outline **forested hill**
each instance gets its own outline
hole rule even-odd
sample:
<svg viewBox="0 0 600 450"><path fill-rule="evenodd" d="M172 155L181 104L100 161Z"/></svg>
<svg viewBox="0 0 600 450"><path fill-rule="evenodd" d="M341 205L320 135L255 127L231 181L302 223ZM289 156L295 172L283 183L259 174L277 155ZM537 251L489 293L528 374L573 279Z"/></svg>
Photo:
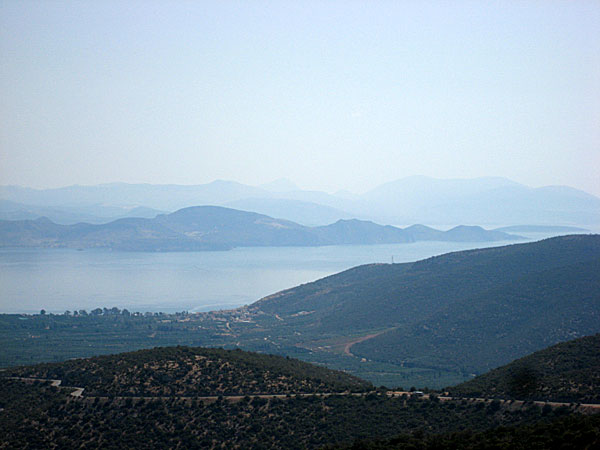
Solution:
<svg viewBox="0 0 600 450"><path fill-rule="evenodd" d="M462 397L511 398L557 401L562 402L600 403L600 333L555 345L527 356L486 373L458 386L447 388L451 395Z"/></svg>
<svg viewBox="0 0 600 450"><path fill-rule="evenodd" d="M158 348L114 355L110 355L9 369L3 372L1 376L29 377L47 379L61 379L63 385L85 388L85 396L139 396L148 397L171 396L200 396L313 393L352 391L361 392L372 388L370 383L350 375L285 357L233 350L178 346Z"/></svg>
<svg viewBox="0 0 600 450"><path fill-rule="evenodd" d="M556 343L600 332L600 235L571 235L530 243L452 253L408 264L369 265L355 268L321 280L284 291L261 300L248 308L260 317L278 316L270 325L283 334L298 330L305 334L362 335L378 334L351 346L352 354L365 359L412 367L416 366L460 371L467 374L480 373Z"/></svg>

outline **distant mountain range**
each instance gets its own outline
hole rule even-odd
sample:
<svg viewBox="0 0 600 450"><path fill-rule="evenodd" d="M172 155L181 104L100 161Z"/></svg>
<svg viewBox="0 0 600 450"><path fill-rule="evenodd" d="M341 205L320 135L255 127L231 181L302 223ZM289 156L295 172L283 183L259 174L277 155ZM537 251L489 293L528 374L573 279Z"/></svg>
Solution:
<svg viewBox="0 0 600 450"><path fill-rule="evenodd" d="M361 196L359 203L375 217L394 218L394 223L455 223L460 218L461 223L498 224L502 223L509 224L522 223L544 225L575 225L598 224L600 217L600 199L584 192L565 186L550 186L538 188L531 188L504 178L488 178L441 180L424 177L411 177L385 184ZM414 217L421 217L417 222Z"/></svg>
<svg viewBox="0 0 600 450"><path fill-rule="evenodd" d="M84 222L94 224L100 224L107 223L116 219L133 217L138 218L153 218L166 212L142 206L129 207L94 205L66 206L68 205L51 206L27 205L6 200L0 200L0 220L33 220L44 217L58 224L74 224Z"/></svg>
<svg viewBox="0 0 600 450"><path fill-rule="evenodd" d="M369 221L351 220L340 220L328 226L309 227L293 222L255 213L215 206L199 206L181 209L173 213L158 215L154 219L136 218L126 218L103 224L80 223L71 225L59 225L46 218L16 221L0 221L0 246L7 247L109 248L116 250L143 251L178 251L223 250L243 246L319 246L326 245L403 243L427 240L435 241L485 242L520 239L518 236L474 226L458 226L446 232L420 225L403 229L391 226L382 226Z"/></svg>
<svg viewBox="0 0 600 450"><path fill-rule="evenodd" d="M515 225L513 226L501 227L496 229L496 231L501 231L510 233L514 232L529 233L576 233L589 232L590 230L583 228L578 227L562 226L524 225Z"/></svg>
<svg viewBox="0 0 600 450"><path fill-rule="evenodd" d="M247 210L312 226L329 224L339 219L355 218L389 224L427 223L433 225L476 223L484 226L523 224L577 226L600 226L600 198L566 186L553 186L531 188L504 178L448 179L444 180L415 176L384 184L364 194L356 195L345 192L329 193L301 190L287 180L279 180L262 186L250 186L235 182L219 180L206 184L189 186L116 183L92 186L72 186L54 189L39 190L14 186L0 186L0 219L33 219L44 216L60 224L72 224L78 221L98 223L132 215L134 208L145 207L135 213L136 217L153 218L152 212L173 211L195 205L215 205Z"/></svg>

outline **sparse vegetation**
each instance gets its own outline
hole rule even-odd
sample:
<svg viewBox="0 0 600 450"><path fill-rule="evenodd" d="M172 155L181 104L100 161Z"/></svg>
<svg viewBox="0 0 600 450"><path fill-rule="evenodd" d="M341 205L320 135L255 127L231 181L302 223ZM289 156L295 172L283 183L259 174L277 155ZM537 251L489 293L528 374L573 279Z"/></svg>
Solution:
<svg viewBox="0 0 600 450"><path fill-rule="evenodd" d="M3 410L0 417L0 447L9 448L251 448L297 449L319 448L326 444L351 443L358 440L382 439L400 434L411 436L413 441L432 438L435 434L453 432L476 433L497 427L549 421L568 413L568 409L555 409L544 415L539 407L500 408L493 410L480 403L460 402L440 402L418 399L389 398L385 395L374 393L361 397L347 395L298 397L293 395L283 399L249 397L233 402L226 399L208 402L197 399L166 398L146 399L119 398L71 399L66 391L40 384L31 385L18 381L0 380L0 396Z"/></svg>
<svg viewBox="0 0 600 450"><path fill-rule="evenodd" d="M594 449L600 445L600 415L590 416L573 415L550 421L542 421L532 424L508 427L503 426L485 431L465 431L425 436L417 433L401 435L391 439L371 441L357 440L353 444L326 446L326 450L423 450L459 449L464 450L500 449L523 450L537 450L556 449L571 450Z"/></svg>
<svg viewBox="0 0 600 450"><path fill-rule="evenodd" d="M26 377L49 379L61 379L64 385L84 387L86 396L151 396L155 397L275 394L321 393L351 391L363 392L373 388L371 384L348 374L313 365L294 359L271 355L232 350L180 347L165 347L122 354L67 361L63 363L51 363L6 370L4 376Z"/></svg>
<svg viewBox="0 0 600 450"><path fill-rule="evenodd" d="M467 397L491 397L557 401L562 402L600 403L600 333L596 335L558 344L549 348L539 351L482 375L470 381L448 389L452 395Z"/></svg>

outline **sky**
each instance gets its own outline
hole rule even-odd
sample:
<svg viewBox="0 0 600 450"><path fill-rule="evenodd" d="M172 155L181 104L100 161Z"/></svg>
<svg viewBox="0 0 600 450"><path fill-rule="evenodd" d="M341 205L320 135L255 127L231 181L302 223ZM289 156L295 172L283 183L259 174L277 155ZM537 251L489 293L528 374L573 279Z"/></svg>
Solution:
<svg viewBox="0 0 600 450"><path fill-rule="evenodd" d="M41 188L109 182L199 184L222 178L257 185L285 176L304 189L363 192L385 182L414 175L448 178L503 176L531 186L566 184L600 196L600 2L596 1L289 1L40 1L0 0L0 183Z"/></svg>

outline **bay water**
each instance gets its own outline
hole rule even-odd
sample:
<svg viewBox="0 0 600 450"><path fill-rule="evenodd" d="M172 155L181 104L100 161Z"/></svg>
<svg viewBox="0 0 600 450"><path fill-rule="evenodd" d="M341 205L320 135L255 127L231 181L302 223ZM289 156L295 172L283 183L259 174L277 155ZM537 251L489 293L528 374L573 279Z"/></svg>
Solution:
<svg viewBox="0 0 600 450"><path fill-rule="evenodd" d="M121 252L106 250L34 249L0 249L0 313L38 313L41 309L56 313L72 310L116 307L136 311L172 312L228 309L250 303L281 290L312 281L358 265L373 263L410 262L453 251L511 244L509 241L490 243L419 242L406 244L365 245L312 247L269 247L237 248L229 251L213 252L171 252L167 253Z"/></svg>

